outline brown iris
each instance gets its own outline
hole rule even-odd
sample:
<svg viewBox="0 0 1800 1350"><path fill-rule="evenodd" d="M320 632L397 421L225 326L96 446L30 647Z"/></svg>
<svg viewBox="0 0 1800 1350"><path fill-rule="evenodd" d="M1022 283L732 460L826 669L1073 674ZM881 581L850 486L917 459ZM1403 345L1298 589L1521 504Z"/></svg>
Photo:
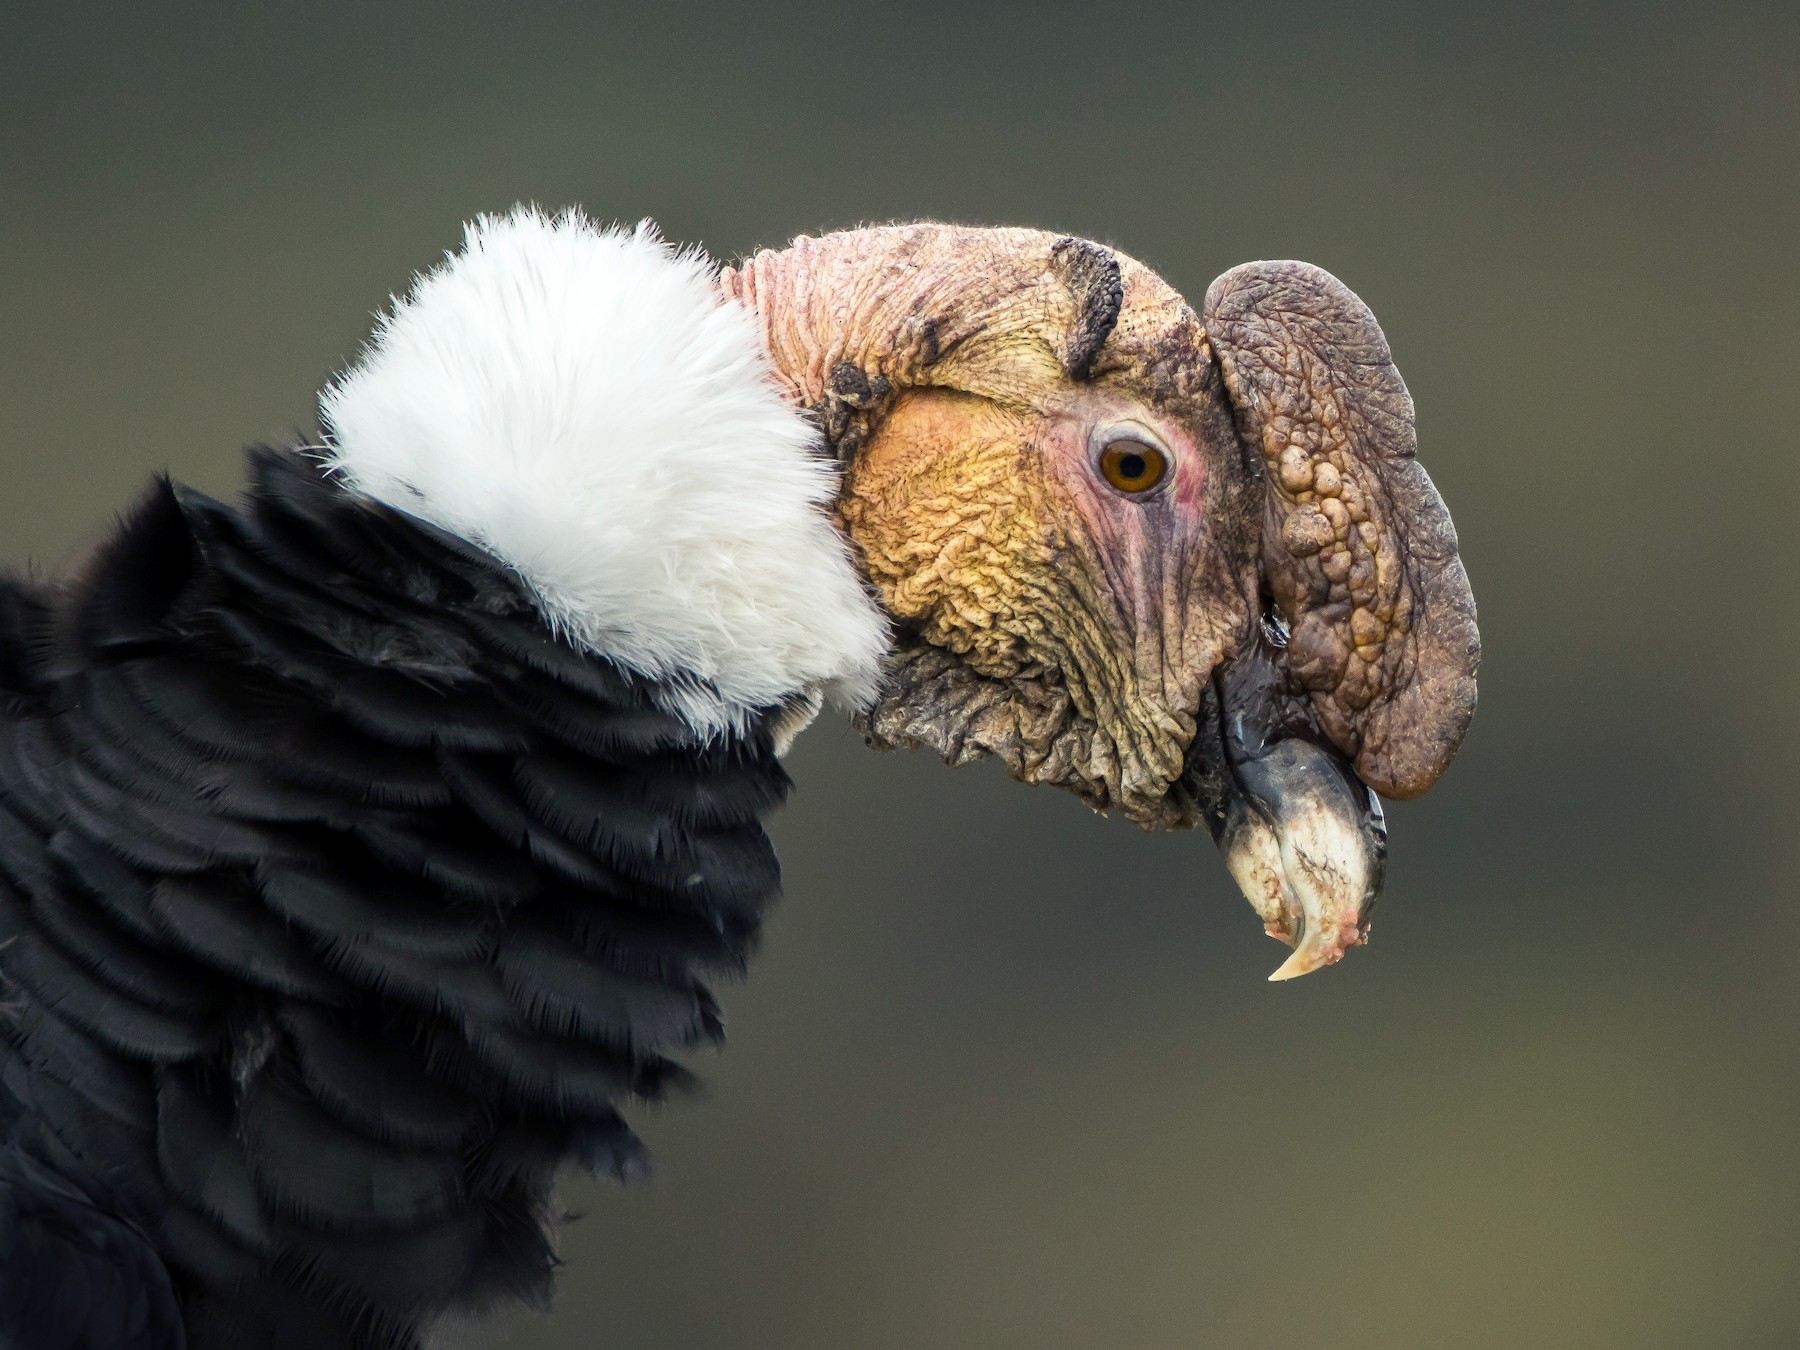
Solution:
<svg viewBox="0 0 1800 1350"><path fill-rule="evenodd" d="M1168 461L1161 451L1143 442L1130 439L1118 439L1108 443L1101 453L1099 463L1102 474L1110 485L1123 492L1134 494L1146 492L1157 486L1165 476Z"/></svg>

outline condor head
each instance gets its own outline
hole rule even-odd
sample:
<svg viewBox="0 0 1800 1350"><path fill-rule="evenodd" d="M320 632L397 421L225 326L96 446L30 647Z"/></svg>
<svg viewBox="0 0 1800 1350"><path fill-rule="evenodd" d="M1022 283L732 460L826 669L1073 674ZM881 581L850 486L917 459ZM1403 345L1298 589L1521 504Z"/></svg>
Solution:
<svg viewBox="0 0 1800 1350"><path fill-rule="evenodd" d="M836 516L897 633L889 679L861 725L876 747L931 747L954 764L993 754L1020 780L1054 784L1151 829L1208 825L1268 932L1295 947L1275 979L1331 964L1363 937L1384 869L1385 831L1376 795L1406 799L1430 787L1454 755L1473 712L1479 646L1473 603L1449 515L1415 453L1412 404L1372 313L1331 275L1300 262L1248 263L1216 280L1198 315L1167 283L1137 261L1097 244L1035 231L915 224L803 238L724 273L723 288L757 315L766 348L792 398L815 415L845 467Z"/></svg>

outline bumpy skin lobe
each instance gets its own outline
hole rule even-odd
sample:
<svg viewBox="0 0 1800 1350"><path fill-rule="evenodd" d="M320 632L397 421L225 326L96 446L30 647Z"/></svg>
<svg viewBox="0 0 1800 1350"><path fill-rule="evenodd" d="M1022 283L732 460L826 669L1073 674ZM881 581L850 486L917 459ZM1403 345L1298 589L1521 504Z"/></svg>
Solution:
<svg viewBox="0 0 1800 1350"><path fill-rule="evenodd" d="M1210 287L1205 305L1208 339L1217 352L1245 442L1262 453L1267 479L1264 562L1270 590L1293 626L1287 653L1290 675L1310 696L1322 729L1354 762L1364 781L1387 797L1411 797L1429 788L1455 754L1474 709L1479 646L1474 607L1450 517L1417 456L1413 405L1374 317L1356 296L1329 274L1300 262L1247 264L1224 275Z"/></svg>

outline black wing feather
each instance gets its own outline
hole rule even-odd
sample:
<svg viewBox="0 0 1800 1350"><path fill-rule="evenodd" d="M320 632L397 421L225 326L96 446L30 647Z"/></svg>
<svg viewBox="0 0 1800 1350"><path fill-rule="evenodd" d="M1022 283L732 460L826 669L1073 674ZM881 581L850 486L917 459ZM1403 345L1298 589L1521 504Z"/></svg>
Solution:
<svg viewBox="0 0 1800 1350"><path fill-rule="evenodd" d="M150 906L173 943L214 970L256 988L296 998L327 1003L342 1002L346 992L341 981L311 951L282 917L268 910L249 887L232 885L229 881L169 877L155 885Z"/></svg>
<svg viewBox="0 0 1800 1350"><path fill-rule="evenodd" d="M356 1130L379 1142L442 1148L463 1146L480 1126L483 1112L469 1097L428 1075L424 1062L411 1044L390 1045L387 1038L399 1029L375 1024L350 1028L312 1008L297 1006L284 1010L282 1020L295 1051L299 1074L306 1091L324 1108Z"/></svg>
<svg viewBox="0 0 1800 1350"><path fill-rule="evenodd" d="M444 897L424 883L395 875L383 878L378 886L355 886L331 871L273 864L258 868L258 889L267 907L303 930L328 952L341 944L370 944L430 960L460 961L483 954L491 945L490 922L481 908L446 903Z"/></svg>
<svg viewBox="0 0 1800 1350"><path fill-rule="evenodd" d="M503 986L530 1025L558 1037L581 1039L628 1051L650 1051L694 1043L722 1031L716 1008L703 986L636 977L585 958L578 948L554 935L521 923L508 928L494 958Z"/></svg>
<svg viewBox="0 0 1800 1350"><path fill-rule="evenodd" d="M50 836L45 852L57 863L58 875L75 892L86 899L124 933L149 950L167 952L175 950L164 926L150 910L151 883L147 878L93 840L75 830L61 829Z"/></svg>
<svg viewBox="0 0 1800 1350"><path fill-rule="evenodd" d="M78 1091L90 1106L110 1115L115 1119L138 1128L154 1117L153 1075L146 1064L119 1056L42 1005L35 1002L14 1014L8 1040L27 1062L51 1079Z"/></svg>
<svg viewBox="0 0 1800 1350"><path fill-rule="evenodd" d="M35 898L31 913L37 930L84 971L133 1001L179 1018L206 1020L221 1012L221 991L200 966L164 956L108 923L105 915L92 906L79 903L78 897L57 889Z"/></svg>
<svg viewBox="0 0 1800 1350"><path fill-rule="evenodd" d="M217 1078L191 1066L166 1068L156 1076L157 1148L161 1179L188 1207L214 1220L225 1235L255 1252L270 1252L275 1241L273 1220L252 1179L245 1153L235 1137L232 1103Z"/></svg>
<svg viewBox="0 0 1800 1350"><path fill-rule="evenodd" d="M277 1063L258 1075L239 1098L236 1117L252 1179L260 1196L274 1212L297 1219L303 1227L339 1230L401 1230L448 1216L464 1206L465 1195L461 1150L454 1147L434 1150L385 1142L349 1129L312 1099Z"/></svg>
<svg viewBox="0 0 1800 1350"><path fill-rule="evenodd" d="M48 1009L113 1051L144 1062L173 1062L202 1056L219 1045L223 1029L215 1024L179 1018L130 998L87 972L62 954L35 929L24 928L0 952L0 967L37 1005Z"/></svg>

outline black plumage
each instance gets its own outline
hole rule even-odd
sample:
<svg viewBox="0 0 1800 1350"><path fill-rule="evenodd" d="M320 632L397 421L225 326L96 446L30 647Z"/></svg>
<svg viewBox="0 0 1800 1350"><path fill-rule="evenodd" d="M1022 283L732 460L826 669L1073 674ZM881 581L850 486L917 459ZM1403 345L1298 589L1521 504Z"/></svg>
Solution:
<svg viewBox="0 0 1800 1350"><path fill-rule="evenodd" d="M542 623L522 582L496 561L422 522L344 491L299 453L257 449L244 504L232 508L160 480L74 583L0 582L0 1341L52 1350L410 1348L440 1312L544 1295L555 1259L550 1179L566 1163L628 1177L644 1160L620 1110L686 1080L670 1055L723 1034L708 978L740 970L780 878L759 818L788 790L763 716L745 733L704 739L663 707L645 679L559 641Z"/></svg>

